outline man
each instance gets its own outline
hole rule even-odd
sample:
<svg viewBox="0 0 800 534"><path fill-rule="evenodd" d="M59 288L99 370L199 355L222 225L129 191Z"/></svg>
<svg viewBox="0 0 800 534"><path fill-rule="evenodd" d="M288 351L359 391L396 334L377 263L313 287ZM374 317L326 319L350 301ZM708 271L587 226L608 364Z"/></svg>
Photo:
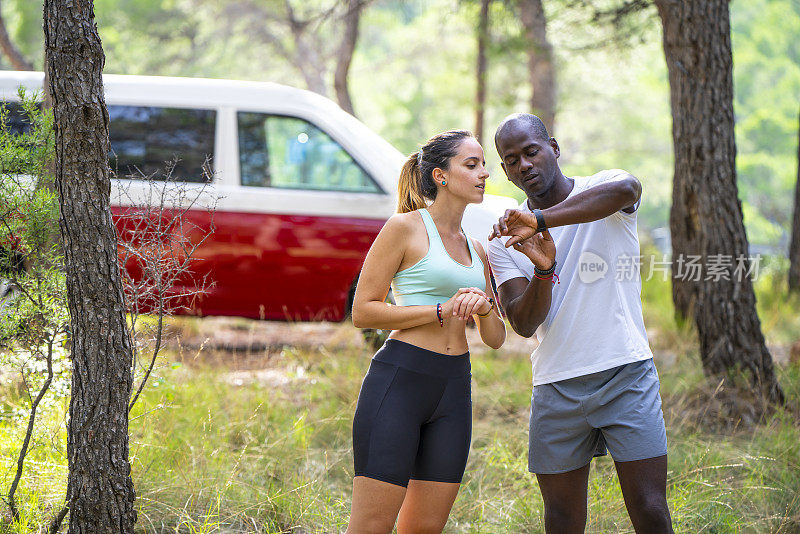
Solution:
<svg viewBox="0 0 800 534"><path fill-rule="evenodd" d="M588 478L591 458L611 451L628 511L636 533L673 533L666 498L667 447L658 380L643 323L638 266L639 245L635 221L642 187L636 178L621 170L602 171L590 177L566 178L558 166L560 148L537 116L519 113L506 118L498 128L494 141L508 179L528 195L518 210L508 210L490 234L489 257L497 283L500 301L515 332L529 338L535 331L540 344L532 354L533 380L529 446L529 470L537 476L545 507L545 530L549 533L584 532L586 520Z"/></svg>

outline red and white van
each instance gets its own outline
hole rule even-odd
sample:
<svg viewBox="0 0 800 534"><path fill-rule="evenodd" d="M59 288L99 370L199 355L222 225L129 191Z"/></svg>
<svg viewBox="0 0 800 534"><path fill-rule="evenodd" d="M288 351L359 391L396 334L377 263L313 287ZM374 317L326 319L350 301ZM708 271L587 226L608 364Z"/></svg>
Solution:
<svg viewBox="0 0 800 534"><path fill-rule="evenodd" d="M215 284L192 304L191 312L198 315L221 315L280 320L341 320L346 316L364 256L386 219L395 211L397 178L404 156L386 141L328 99L311 92L272 83L142 76L104 75L104 83L110 118L110 141L118 177L139 172L146 175L164 168L166 162L178 157L172 176L182 187L204 189L201 199L216 199L211 236L197 249L192 270L197 280L207 276ZM485 240L495 219L516 200L486 194L484 204L469 206L463 224L467 233ZM150 195L150 183L133 179L113 179L111 196L112 210L118 214ZM0 98L9 103L17 100L18 86L41 91L44 74L33 72L1 72ZM209 230L212 218L202 201L189 214L192 223ZM205 185L202 170L207 158L213 168L213 180ZM176 187L170 181L160 187Z"/></svg>

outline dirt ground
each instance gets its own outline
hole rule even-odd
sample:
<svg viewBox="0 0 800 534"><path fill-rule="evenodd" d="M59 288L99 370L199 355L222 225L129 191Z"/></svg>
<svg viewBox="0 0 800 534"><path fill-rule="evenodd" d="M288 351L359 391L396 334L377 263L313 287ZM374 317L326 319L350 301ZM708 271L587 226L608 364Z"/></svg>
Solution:
<svg viewBox="0 0 800 534"><path fill-rule="evenodd" d="M203 319L185 318L173 319L169 325L170 335L169 347L187 350L199 350L215 352L246 353L279 351L288 346L312 349L323 347L327 349L366 348L366 343L361 331L348 322L339 323L321 322L296 322L264 321L219 317L208 317ZM509 329L506 341L501 350L522 353L530 353L537 345L535 338L526 339ZM481 342L477 328L469 327L466 332L472 353L479 354L490 349Z"/></svg>
<svg viewBox="0 0 800 534"><path fill-rule="evenodd" d="M201 318L175 317L168 320L166 348L174 353L169 358L176 358L190 366L218 366L222 369L218 379L236 387L256 382L272 387L290 390L296 386L315 382L302 366L284 357L283 352L286 348L330 351L352 349L370 350L363 334L349 322L337 323L323 322L295 323L275 321L261 321L236 318L213 317ZM506 342L501 350L517 353L525 358L537 344L535 339L525 339L509 329ZM467 335L472 354L476 357L490 349L481 342L477 328L468 328Z"/></svg>
<svg viewBox="0 0 800 534"><path fill-rule="evenodd" d="M168 347L186 353L193 353L207 363L219 362L238 369L262 369L264 357L277 354L287 347L330 350L352 348L367 348L362 331L353 327L351 323L262 321L237 318L208 317L203 319L191 318L174 318L169 321ZM500 350L520 354L528 354L538 345L535 337L526 339L508 328L506 341ZM478 355L490 349L481 342L477 328L468 328L467 335L472 354ZM784 364L789 361L790 347L781 345L769 345L774 361L778 364ZM677 355L667 350L655 350L655 357L658 365L672 365Z"/></svg>
<svg viewBox="0 0 800 534"><path fill-rule="evenodd" d="M168 320L166 348L174 353L167 358L177 359L190 366L219 366L220 372L219 379L233 386L241 386L256 382L270 387L291 390L297 386L311 384L315 382L306 369L291 358L284 358L284 350L295 348L326 351L353 349L369 350L360 329L353 327L351 323L262 321L237 318L211 317L204 318L174 317ZM526 357L537 345L536 338L526 339L508 328L506 341L500 351ZM467 333L472 356L479 356L490 349L481 342L477 328L468 328ZM676 362L677 352L670 350L654 349L654 357L658 368L670 367ZM769 348L776 364L785 366L790 358L790 346L771 345ZM658 333L650 331L651 345Z"/></svg>

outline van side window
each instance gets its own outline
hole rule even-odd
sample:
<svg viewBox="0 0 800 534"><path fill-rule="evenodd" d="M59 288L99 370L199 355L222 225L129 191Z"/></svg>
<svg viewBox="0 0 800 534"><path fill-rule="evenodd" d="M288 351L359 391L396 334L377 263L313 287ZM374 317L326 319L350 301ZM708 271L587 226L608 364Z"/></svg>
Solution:
<svg viewBox="0 0 800 534"><path fill-rule="evenodd" d="M380 188L340 145L324 132L308 122L298 118L251 112L238 112L238 125L241 180L242 185L279 188L374 193L381 192Z"/></svg>
<svg viewBox="0 0 800 534"><path fill-rule="evenodd" d="M172 180L188 182L203 182L210 175L211 163L214 153L216 110L114 105L109 105L108 109L110 120L109 130L110 144L109 164L119 178L140 179L150 175L162 180L167 166L177 160L171 174ZM204 169L209 169L205 176Z"/></svg>

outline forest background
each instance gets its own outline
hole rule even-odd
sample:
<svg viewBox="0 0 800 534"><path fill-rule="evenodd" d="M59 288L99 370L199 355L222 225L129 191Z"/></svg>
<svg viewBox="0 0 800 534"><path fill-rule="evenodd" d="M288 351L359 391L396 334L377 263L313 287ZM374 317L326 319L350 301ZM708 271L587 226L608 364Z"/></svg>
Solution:
<svg viewBox="0 0 800 534"><path fill-rule="evenodd" d="M433 133L451 128L475 128L479 106L479 35L485 35L486 75L483 138L491 174L490 191L520 197L504 177L491 141L495 125L508 113L531 109L530 51L546 17L556 92L554 133L562 148L561 166L568 175L590 174L602 168L621 167L639 177L645 186L639 224L646 263L655 243L665 253L673 176L670 100L659 18L649 0L547 0L535 29L520 7L542 4L533 0L95 0L95 14L106 57L104 72L272 81L312 89L345 105L340 78L348 37L354 46L346 83L354 114L404 152L412 152ZM168 340L159 359L160 336L130 413L130 474L123 477L138 517L137 532L335 532L347 525L352 477L351 425L356 395L371 351L353 325L269 323L239 319L181 317L167 319ZM770 253L769 267L755 285L759 320L751 330L758 345L763 330L787 404L762 411L746 392L730 390L700 366L703 340L742 328L753 303L745 297L721 302L721 288L696 322L699 332L676 318L668 279L642 277L644 317L659 370L670 451L668 477L669 502L676 532L800 532L800 338L800 295L787 296L784 276L797 172L800 77L800 0L735 0L730 3L739 192L752 253ZM529 341L512 334L501 351L474 351L474 438L465 482L448 524L447 532L541 532L543 527L541 493L525 467L530 386ZM55 379L34 423L31 392L43 381L43 362L18 350L0 354L0 476L6 506L0 512L0 533L77 531L90 516L64 504L67 482L78 470L67 466L68 369L78 369L84 353L68 351L50 338L49 349L55 348ZM0 69L43 68L42 4L29 0L0 0ZM588 532L631 531L610 457L593 462ZM724 167L726 151L697 139L697 152ZM67 322L64 291L43 303L61 302L53 323L61 330ZM54 216L54 195L41 187L41 220ZM160 331L161 319L146 316L137 332ZM62 80L71 75L64 57L50 65ZM705 166L696 183L722 185ZM721 227L706 211L702 229L712 231ZM25 469L15 460L28 443L31 438ZM355 12L360 18L356 40L348 23ZM744 313L720 313L720 307L738 304ZM706 189L704 198L733 199ZM735 328L715 320L735 317ZM41 261L53 273L58 262ZM134 361L135 378L145 368ZM133 530L131 506L124 512ZM7 143L11 156L20 146ZM152 350L145 340L137 349ZM750 353L733 350L743 360Z"/></svg>
<svg viewBox="0 0 800 534"><path fill-rule="evenodd" d="M657 12L652 5L620 21L594 16L603 10L604 1L559 0L544 2L548 39L553 48L556 83L556 115L554 133L562 148L561 166L568 175L587 175L603 168L623 168L640 178L644 186L639 233L653 236L664 252L668 247L657 239L669 232L653 230L667 227L673 170L669 88ZM106 56L105 73L201 77L269 81L313 89L335 99L333 77L343 15L333 0L286 3L280 0L95 0L95 13ZM464 0L374 0L364 4L348 84L356 116L404 153L413 151L432 134L450 128L475 129L477 28L481 2ZM797 174L798 113L800 92L800 0L739 0L730 3L733 52L738 182L751 251L786 255L791 227L793 190ZM491 177L488 191L520 198L520 192L505 179L490 140L496 124L508 113L529 110L530 89L526 52L530 45L511 2L490 2L484 142ZM42 6L28 0L4 0L1 11L11 40L36 70L43 69ZM294 32L285 9L293 4L295 19L303 23L302 33ZM13 68L3 56L0 68Z"/></svg>

